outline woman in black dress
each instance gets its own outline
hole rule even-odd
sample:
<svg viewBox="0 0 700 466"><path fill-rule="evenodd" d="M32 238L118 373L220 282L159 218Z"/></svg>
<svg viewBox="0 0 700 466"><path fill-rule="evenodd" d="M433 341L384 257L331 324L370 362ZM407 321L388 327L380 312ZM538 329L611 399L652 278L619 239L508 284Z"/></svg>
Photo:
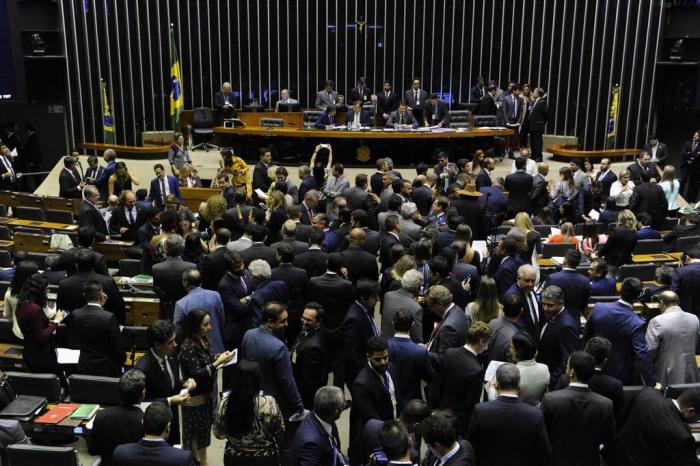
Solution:
<svg viewBox="0 0 700 466"><path fill-rule="evenodd" d="M210 445L212 419L212 394L216 392L216 369L232 359L234 353L226 352L215 356L211 351L208 335L211 329L210 316L206 310L194 310L185 316L184 329L185 339L181 347L179 358L184 379L193 378L196 383L196 388L190 392L190 397L183 406L183 448L190 450L202 466L207 466L206 448Z"/></svg>
<svg viewBox="0 0 700 466"><path fill-rule="evenodd" d="M132 184L139 185L138 181L130 174L124 162L117 162L116 165L115 174L111 175L108 181L108 185L109 195L120 196L122 191L127 190L132 190Z"/></svg>

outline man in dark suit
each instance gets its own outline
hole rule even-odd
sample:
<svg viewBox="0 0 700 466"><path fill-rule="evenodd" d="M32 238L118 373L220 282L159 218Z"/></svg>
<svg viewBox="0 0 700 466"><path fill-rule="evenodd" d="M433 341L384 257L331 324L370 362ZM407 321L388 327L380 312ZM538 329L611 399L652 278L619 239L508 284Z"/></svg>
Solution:
<svg viewBox="0 0 700 466"><path fill-rule="evenodd" d="M346 406L344 392L340 388L332 386L326 386L320 388L315 394L313 411L306 416L299 427L294 438L291 448L291 466L322 465L335 465L339 466L347 463L341 452L341 446L336 423Z"/></svg>
<svg viewBox="0 0 700 466"><path fill-rule="evenodd" d="M393 326L396 333L388 341L390 359L397 370L397 377L395 381L398 390L402 395L401 405L397 408L402 411L407 401L415 399L423 399L421 391L421 382L429 383L433 381L434 371L428 351L423 347L411 340L410 334L414 324L414 318L411 312L401 308L393 317Z"/></svg>
<svg viewBox="0 0 700 466"><path fill-rule="evenodd" d="M322 244L325 238L324 232L311 228L309 232L309 247L307 251L295 257L293 265L305 270L310 278L317 277L324 274L326 270L326 264L329 254L321 249Z"/></svg>
<svg viewBox="0 0 700 466"><path fill-rule="evenodd" d="M524 264L519 254L519 246L515 239L507 237L501 241L499 248L503 252L491 258L489 265L488 273L496 282L500 298L506 293L517 280L519 268Z"/></svg>
<svg viewBox="0 0 700 466"><path fill-rule="evenodd" d="M488 465L507 465L536 466L549 464L551 449L544 418L541 410L518 400L520 380L519 370L514 364L506 363L497 368L495 385L499 395L497 399L489 402L477 404L472 413L467 439L475 448L479 464Z"/></svg>
<svg viewBox="0 0 700 466"><path fill-rule="evenodd" d="M85 187L83 191L84 199L81 204L79 216L79 227L89 227L99 235L97 239L102 241L109 236L108 226L102 214L96 204L99 200L99 192L95 186L90 185Z"/></svg>
<svg viewBox="0 0 700 466"><path fill-rule="evenodd" d="M350 307L355 300L352 283L341 275L343 256L339 253L333 253L328 256L326 273L310 279L309 289L309 295L325 309L325 316L322 324L326 332L330 349L329 357L334 376L334 386L344 387L344 373L345 365L344 356L345 352L344 343L343 323Z"/></svg>
<svg viewBox="0 0 700 466"><path fill-rule="evenodd" d="M272 153L270 147L262 147L259 152L259 160L256 164L253 171L252 188L254 193L253 196L255 202L261 202L263 199L259 199L255 191L259 189L266 194L274 181L268 175L268 169L272 161Z"/></svg>
<svg viewBox="0 0 700 466"><path fill-rule="evenodd" d="M425 126L434 126L441 127L445 126L449 123L448 118L448 106L446 102L440 99L437 94L432 94L424 107L425 115Z"/></svg>
<svg viewBox="0 0 700 466"><path fill-rule="evenodd" d="M479 354L486 350L493 332L489 326L482 322L476 322L469 329L467 333L467 342L465 346L447 349L443 358L442 365L432 384L425 389L429 404L435 408L452 410L456 417L457 431L463 438L466 434L470 421L470 417L474 407L479 401L483 390L484 368L478 358Z"/></svg>
<svg viewBox="0 0 700 466"><path fill-rule="evenodd" d="M683 266L676 268L673 274L671 288L679 297L680 301L680 306L684 311L692 313L697 316L700 316L700 286L697 285L700 283L700 247L697 245L692 247L685 253L686 258Z"/></svg>
<svg viewBox="0 0 700 466"><path fill-rule="evenodd" d="M261 259L256 259L249 264L248 269L251 278L251 282L254 290L251 295L246 312L247 316L247 329L256 328L260 325L265 305L271 302L288 303L289 299L286 282L271 280L271 270L269 264L265 261Z"/></svg>
<svg viewBox="0 0 700 466"><path fill-rule="evenodd" d="M351 125L352 128L358 128L370 126L373 126L372 119L372 113L363 109L362 102L361 100L353 100L351 110L346 115L346 122Z"/></svg>
<svg viewBox="0 0 700 466"><path fill-rule="evenodd" d="M176 177L171 175L166 175L164 168L162 164L156 164L154 167L156 178L151 180L148 199L157 207L162 210L165 208L166 198L168 194L174 194L179 199L181 203L183 202L179 187L179 183Z"/></svg>
<svg viewBox="0 0 700 466"><path fill-rule="evenodd" d="M117 466L129 466L137 464L146 464L156 466L194 466L195 462L190 451L172 447L166 441L170 435L173 416L169 407L161 402L154 402L144 412L143 426L144 438L138 442L118 446L115 450L112 459L112 465Z"/></svg>
<svg viewBox="0 0 700 466"><path fill-rule="evenodd" d="M509 83L509 92L501 97L501 105L499 109L499 119L501 124L514 131L512 136L506 136L506 141L505 148L510 158L513 158L513 150L521 149L518 144L519 140L518 136L521 126L524 114L523 101L518 95L518 88L517 83Z"/></svg>
<svg viewBox="0 0 700 466"><path fill-rule="evenodd" d="M297 267L293 266L294 252L291 245L286 243L280 243L277 247L277 257L279 262L278 266L272 269L271 274L271 280L285 283L289 297L288 301L289 325L286 332L287 340L290 344L295 340L301 328L301 318L304 305L307 301L308 276L305 270Z"/></svg>
<svg viewBox="0 0 700 466"><path fill-rule="evenodd" d="M520 157L515 160L516 172L506 176L504 185L504 189L508 192L508 196L507 211L509 218L513 218L520 212L530 212L531 208L531 194L533 187L533 177L529 174L525 172L525 168L527 159Z"/></svg>
<svg viewBox="0 0 700 466"><path fill-rule="evenodd" d="M360 101L362 106L363 104L370 103L372 94L372 90L367 87L365 77L359 77L356 83L356 87L352 88L349 93L348 102L353 102Z"/></svg>
<svg viewBox="0 0 700 466"><path fill-rule="evenodd" d="M546 206L550 201L548 180L546 179L549 172L549 168L548 164L544 162L537 163L537 167L538 172L533 178L533 188L531 196L532 203L531 206L533 212L537 212L542 208Z"/></svg>
<svg viewBox="0 0 700 466"><path fill-rule="evenodd" d="M700 214L695 213L691 213L686 215L679 225L675 226L670 232L663 236L664 248L671 251L678 251L677 240L681 238L696 236L700 236Z"/></svg>
<svg viewBox="0 0 700 466"><path fill-rule="evenodd" d="M523 328L533 339L536 343L540 336L540 323L543 319L541 306L534 293L534 289L537 278L537 271L531 264L524 264L519 267L516 272L517 279L504 295L515 293L519 295L523 304L523 313L521 319Z"/></svg>
<svg viewBox="0 0 700 466"><path fill-rule="evenodd" d="M637 215L644 213L648 214L651 218L651 226L655 229L660 230L666 217L668 206L668 202L662 187L656 183L651 183L651 174L645 171L641 173L641 184L635 186L629 202L629 208Z"/></svg>
<svg viewBox="0 0 700 466"><path fill-rule="evenodd" d="M383 180L385 175L388 171L388 165L384 158L378 158L376 162L376 172L371 175L369 183L370 183L371 192L375 194L376 196L380 196L384 188Z"/></svg>
<svg viewBox="0 0 700 466"><path fill-rule="evenodd" d="M469 321L463 310L454 304L452 295L447 288L441 285L434 285L428 290L427 301L429 309L440 319L438 323L434 328L427 343L426 348L430 352L431 360L435 369L438 370L441 366L444 355L448 348L456 348L464 345L467 340L467 332L469 325Z"/></svg>
<svg viewBox="0 0 700 466"><path fill-rule="evenodd" d="M290 219L285 221L282 227L282 240L272 244L269 246L275 249L282 244L286 244L291 245L294 256L297 256L307 251L309 248L308 242L303 242L295 239L298 224L293 220Z"/></svg>
<svg viewBox="0 0 700 466"><path fill-rule="evenodd" d="M352 212L351 217L351 228L361 228L365 233L365 239L362 248L366 251L374 256L376 256L379 250L381 236L379 232L368 227L370 219L369 212L359 209Z"/></svg>
<svg viewBox="0 0 700 466"><path fill-rule="evenodd" d="M120 445L137 442L143 437L143 420L144 414L138 404L143 401L146 384L146 377L140 370L132 369L120 376L119 385L120 405L107 407L98 411L94 419L91 435L92 440L88 445L90 454L102 457L99 465L112 466L112 455L116 447Z"/></svg>
<svg viewBox="0 0 700 466"><path fill-rule="evenodd" d="M407 90L404 95L403 102L407 106L407 110L412 114L419 125L422 125L424 121L423 108L426 102L428 95L426 91L422 89L420 79L416 77L412 81L412 85L411 89Z"/></svg>
<svg viewBox="0 0 700 466"><path fill-rule="evenodd" d="M662 391L647 387L630 400L626 415L620 424L615 440L616 451L603 455L608 463L622 466L681 465L697 465L696 444L688 423L696 422L700 408L700 388L687 388L676 400L665 398Z"/></svg>
<svg viewBox="0 0 700 466"><path fill-rule="evenodd" d="M590 294L590 283L588 278L582 274L578 273L577 268L581 261L581 253L573 249L567 251L564 258L564 263L561 271L549 275L548 284L557 286L564 291L564 306L574 319L575 322L580 322L580 318L587 305Z"/></svg>
<svg viewBox="0 0 700 466"><path fill-rule="evenodd" d="M108 196L108 184L109 178L116 172L116 151L113 149L106 149L103 154L103 159L106 163L106 165L102 171L98 175L95 179L93 184L99 189L101 200L106 200Z"/></svg>
<svg viewBox="0 0 700 466"><path fill-rule="evenodd" d="M355 301L349 307L342 325L342 331L344 339L345 358L345 380L347 385L351 387L357 375L366 364L367 352L366 343L370 337L380 335L374 320L374 310L379 298L379 291L377 282L365 279L361 279L355 287Z"/></svg>
<svg viewBox="0 0 700 466"><path fill-rule="evenodd" d="M197 264L185 261L182 258L185 242L183 238L178 234L174 234L167 237L165 241L165 250L168 256L166 260L153 266L152 271L153 281L153 285L159 289L162 294L174 302L180 299L186 295L186 291L183 285L183 271L197 268Z"/></svg>
<svg viewBox="0 0 700 466"><path fill-rule="evenodd" d="M485 79L481 76L477 78L476 85L470 88L469 102L474 104L478 104L481 100L488 92L485 86Z"/></svg>
<svg viewBox="0 0 700 466"><path fill-rule="evenodd" d="M315 395L319 388L327 385L329 370L328 346L325 331L322 327L322 323L325 311L321 305L315 302L309 302L305 307L301 316L302 330L298 337L294 340L289 340L294 342L291 348L291 355L293 374L305 408L313 409Z"/></svg>
<svg viewBox="0 0 700 466"><path fill-rule="evenodd" d="M251 294L254 288L249 274L242 259L238 253L228 250L224 257L228 270L219 283L218 288L224 307L225 324L223 334L224 343L226 348L239 348L247 326L247 312Z"/></svg>
<svg viewBox="0 0 700 466"><path fill-rule="evenodd" d="M68 276L74 275L77 271L76 262L76 253L82 249L88 249L92 250L96 235L95 231L89 227L82 227L78 229L77 241L78 243L77 247L66 250L61 253L61 264ZM110 276L106 260L103 254L93 250L95 261L95 272L105 276Z"/></svg>
<svg viewBox="0 0 700 466"><path fill-rule="evenodd" d="M418 175L414 180L413 185L413 189L411 193L411 198L416 205L422 217L428 218L430 214L433 202L433 190L427 184L426 175Z"/></svg>
<svg viewBox="0 0 700 466"><path fill-rule="evenodd" d="M419 128L420 124L414 114L414 112L408 110L408 106L403 102L399 104L397 111L392 111L385 125L386 128L394 128L397 124L399 129L414 129Z"/></svg>
<svg viewBox="0 0 700 466"><path fill-rule="evenodd" d="M481 189L483 187L487 187L492 186L493 182L491 177L491 173L495 167L495 162L492 158L488 157L483 161L482 168L476 177L476 181L477 189Z"/></svg>
<svg viewBox="0 0 700 466"><path fill-rule="evenodd" d="M687 193L684 198L691 202L697 201L697 195L700 184L700 130L693 131L692 139L686 142L683 149L683 162L680 168L680 182L679 193L684 194L687 185Z"/></svg>
<svg viewBox="0 0 700 466"><path fill-rule="evenodd" d="M421 432L429 448L423 464L428 465L459 466L474 466L477 464L476 455L473 447L470 442L464 439L458 439L457 433L455 429L453 419L447 416L443 413L435 413L426 418L420 425ZM389 463L392 464L408 464L406 463Z"/></svg>
<svg viewBox="0 0 700 466"><path fill-rule="evenodd" d="M529 105L528 112L528 130L530 135L532 155L532 159L538 162L542 161L542 156L543 144L542 137L549 118L549 113L547 103L543 100L544 90L540 88L536 88L532 94L532 99Z"/></svg>
<svg viewBox="0 0 700 466"><path fill-rule="evenodd" d="M386 231L382 236L380 242L380 251L379 260L381 265L381 269L384 270L393 265L394 261L392 257L392 247L397 244L400 244L400 237L399 235L401 227L400 218L398 215L391 214L386 217L385 222Z"/></svg>
<svg viewBox="0 0 700 466"><path fill-rule="evenodd" d="M544 315L546 319L541 327L537 357L537 361L548 366L550 374L550 389L554 388L560 377L565 371L568 358L571 353L580 349L579 330L580 326L566 309L564 305L564 291L557 286L550 285L542 293L541 298Z"/></svg>
<svg viewBox="0 0 700 466"><path fill-rule="evenodd" d="M319 115L314 124L315 129L328 129L330 130L339 123L336 116L339 109L334 105L328 105L323 112Z"/></svg>
<svg viewBox="0 0 700 466"><path fill-rule="evenodd" d="M127 190L123 190L120 196L120 206L112 211L112 215L109 222L109 230L111 235L115 236L119 235L121 240L138 242L138 230L146 221L145 214L143 210L136 205L136 197L133 191Z"/></svg>
<svg viewBox="0 0 700 466"><path fill-rule="evenodd" d="M82 189L85 185L85 183L75 171L76 160L71 156L67 156L63 158L64 163L64 167L59 176L59 197L67 199L80 199L82 196Z"/></svg>
<svg viewBox="0 0 700 466"><path fill-rule="evenodd" d="M77 273L61 281L57 294L57 307L62 310L73 311L86 305L87 302L83 294L83 287L86 282L94 280L100 282L107 297L104 309L114 314L121 325L125 324L125 306L124 301L113 279L109 277L94 272L95 256L92 250L88 249L81 249L76 254L76 259Z"/></svg>
<svg viewBox="0 0 700 466"><path fill-rule="evenodd" d="M219 112L219 118L222 123L224 119L235 118L236 98L231 91L231 84L225 81L222 86L222 90L215 93L214 100L214 106Z"/></svg>
<svg viewBox="0 0 700 466"><path fill-rule="evenodd" d="M584 351L577 351L570 355L567 366L567 372L570 383L568 388L545 393L540 406L543 412L552 450L551 464L572 465L583 465L600 464L600 446L611 447L615 433L615 419L612 401L596 393L588 387L587 383L594 373L595 363L594 357Z"/></svg>
<svg viewBox="0 0 700 466"><path fill-rule="evenodd" d="M633 312L633 304L641 294L643 284L637 277L629 277L623 281L620 291L620 300L613 303L597 303L593 309L586 323L584 331L584 340L588 340L594 336L601 336L609 340L612 344L611 356L606 367L606 373L620 380L623 384L630 385L639 384L639 377L635 375L638 369L645 385L653 386L655 382L652 363L645 339L645 329L646 323Z"/></svg>
<svg viewBox="0 0 700 466"><path fill-rule="evenodd" d="M305 165L299 168L299 176L302 180L299 189L299 207L301 215L300 220L302 224L311 225L312 219L316 213L316 208L320 200L320 193L316 188L315 179L312 174L310 167Z"/></svg>
<svg viewBox="0 0 700 466"><path fill-rule="evenodd" d="M642 176L643 173L647 173L653 182L659 181L659 175L657 167L651 160L651 155L646 150L642 150L638 155L636 161L631 164L627 167L627 170L630 174L630 179L634 184L636 186L643 183Z"/></svg>
<svg viewBox="0 0 700 466"><path fill-rule="evenodd" d="M497 90L497 86L490 86L487 93L480 99L478 109L478 115L497 116L498 110L495 100Z"/></svg>
<svg viewBox="0 0 700 466"><path fill-rule="evenodd" d="M616 174L612 171L611 166L611 160L608 158L602 158L600 164L600 170L596 174L594 181L600 182L603 186L602 195L607 199L610 195L610 189L613 183L618 179Z"/></svg>
<svg viewBox="0 0 700 466"><path fill-rule="evenodd" d="M224 228L220 228L215 231L214 239L215 249L205 256L199 265L203 280L203 288L216 291L221 280L224 275L229 269L225 259L225 255L227 250L226 246L230 239L230 231Z"/></svg>
<svg viewBox="0 0 700 466"><path fill-rule="evenodd" d="M662 170L668 164L668 160L670 156L667 150L666 144L660 142L655 134L649 136L648 142L643 149L648 152L651 156L651 162L656 164Z"/></svg>
<svg viewBox="0 0 700 466"><path fill-rule="evenodd" d="M359 279L363 278L376 281L378 280L378 269L376 257L362 248L366 235L364 231L360 228L353 228L348 236L350 246L341 253L343 257L343 263L347 271L348 279L355 285Z"/></svg>
<svg viewBox="0 0 700 466"><path fill-rule="evenodd" d="M122 372L122 367L126 359L124 346L116 316L112 312L105 311L102 307L108 299L99 281L89 280L83 284L83 293L87 304L81 308L74 310L66 320L66 324L77 343L80 354L78 365L78 373L88 375L108 377L118 377Z"/></svg>
<svg viewBox="0 0 700 466"><path fill-rule="evenodd" d="M251 246L240 251L240 255L247 267L253 260L261 259L267 262L271 268L277 266L278 262L276 249L265 245L264 241L265 241L267 234L267 228L262 225L251 224L246 228L246 232L251 234L252 243Z"/></svg>
<svg viewBox="0 0 700 466"><path fill-rule="evenodd" d="M377 111L382 117L384 121L388 120L390 114L398 108L399 100L399 96L393 92L391 83L388 81L383 82L383 91L377 94Z"/></svg>
<svg viewBox="0 0 700 466"><path fill-rule="evenodd" d="M346 189L343 194L347 201L347 208L353 211L357 209L370 210L373 204L373 200L370 193L367 191L368 179L366 174L358 174L355 179L355 187Z"/></svg>

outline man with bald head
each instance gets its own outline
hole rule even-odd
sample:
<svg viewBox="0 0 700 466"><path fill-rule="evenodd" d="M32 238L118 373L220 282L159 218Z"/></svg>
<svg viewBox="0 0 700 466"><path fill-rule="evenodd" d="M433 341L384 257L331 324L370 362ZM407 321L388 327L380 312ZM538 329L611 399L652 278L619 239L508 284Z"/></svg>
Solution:
<svg viewBox="0 0 700 466"><path fill-rule="evenodd" d="M144 213L136 204L136 197L134 192L130 190L124 190L120 195L120 202L118 207L112 211L109 223L109 230L114 235L121 235L121 239L127 241L138 241L138 228L146 221Z"/></svg>
<svg viewBox="0 0 700 466"><path fill-rule="evenodd" d="M525 172L529 174L534 177L538 172L537 163L529 157L531 154L529 149L523 147L520 151L520 157L526 158L526 163ZM515 160L513 160L510 173L515 173L517 170L515 164Z"/></svg>
<svg viewBox="0 0 700 466"><path fill-rule="evenodd" d="M532 205L533 210L536 212L541 208L545 206L550 202L547 176L550 168L546 162L539 162L537 165L537 173L533 176Z"/></svg>
<svg viewBox="0 0 700 466"><path fill-rule="evenodd" d="M100 197L100 193L95 185L87 185L83 191L84 199L81 204L79 216L79 227L88 227L95 231L97 235L98 241L103 241L109 234L108 227L106 222L99 209L96 205Z"/></svg>
<svg viewBox="0 0 700 466"><path fill-rule="evenodd" d="M108 179L115 173L116 167L116 151L113 149L106 149L103 154L103 159L107 164L94 181L94 185L98 188L100 195L100 199L106 200L108 196Z"/></svg>
<svg viewBox="0 0 700 466"><path fill-rule="evenodd" d="M297 104L298 102L297 100L290 97L290 91L287 89L282 89L280 93L280 98L281 99L276 102L275 112L279 112L279 105L282 104Z"/></svg>
<svg viewBox="0 0 700 466"><path fill-rule="evenodd" d="M343 264L347 270L347 276L354 286L358 280L363 278L375 281L378 281L378 269L376 257L368 252L362 247L366 237L365 231L361 228L353 228L348 235L349 247L342 252L343 260Z"/></svg>
<svg viewBox="0 0 700 466"><path fill-rule="evenodd" d="M231 84L225 81L222 86L222 90L215 94L214 105L219 112L219 119L221 120L235 117L236 98L231 89Z"/></svg>
<svg viewBox="0 0 700 466"><path fill-rule="evenodd" d="M283 237L281 241L271 244L271 247L276 249L280 244L289 244L292 248L293 252L295 256L303 253L307 251L309 247L308 243L296 240L295 237L297 233L297 221L289 219L284 222L282 229L282 235Z"/></svg>
<svg viewBox="0 0 700 466"><path fill-rule="evenodd" d="M424 175L417 175L413 182L413 189L411 193L411 198L416 205L421 216L425 218L429 216L433 201L433 191L427 183L427 177Z"/></svg>
<svg viewBox="0 0 700 466"><path fill-rule="evenodd" d="M651 353L656 380L663 386L674 384L695 383L700 379L694 357L697 337L700 330L700 324L697 316L681 309L678 295L671 290L662 292L659 296L659 308L661 313L649 321L646 332L646 343Z"/></svg>

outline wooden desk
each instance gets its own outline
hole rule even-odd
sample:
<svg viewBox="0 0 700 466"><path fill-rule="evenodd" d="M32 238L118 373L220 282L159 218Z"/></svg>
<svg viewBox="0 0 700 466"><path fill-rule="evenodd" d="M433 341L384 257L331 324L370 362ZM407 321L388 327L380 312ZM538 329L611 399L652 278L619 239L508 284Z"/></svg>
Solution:
<svg viewBox="0 0 700 466"><path fill-rule="evenodd" d="M541 267L551 268L552 267L556 267L559 265L551 258L538 258L538 265Z"/></svg>
<svg viewBox="0 0 700 466"><path fill-rule="evenodd" d="M75 217L79 216L81 201L80 199L69 199L57 197L45 196L43 198L43 206L45 209L52 210L67 211L72 213Z"/></svg>
<svg viewBox="0 0 700 466"><path fill-rule="evenodd" d="M54 230L59 233L64 233L77 232L79 225L75 224L69 224L49 222L38 221L18 219L10 219L6 224L11 228L19 227L38 228L50 232Z"/></svg>
<svg viewBox="0 0 700 466"><path fill-rule="evenodd" d="M14 241L4 240L0 240L0 250L5 251L12 252L14 249Z"/></svg>
<svg viewBox="0 0 700 466"><path fill-rule="evenodd" d="M14 207L16 206L16 202L15 193L11 191L4 190L0 190L0 203L1 205L5 205L7 207Z"/></svg>
<svg viewBox="0 0 700 466"><path fill-rule="evenodd" d="M329 130L284 128L265 128L257 126L249 126L244 128L232 128L218 127L214 128L214 133L226 135L267 137L271 136L295 138L340 139L422 139L426 140L441 139L460 139L501 136L511 136L513 132L507 129L483 129L479 128L468 131L436 132L402 131L384 131L381 127L368 131Z"/></svg>
<svg viewBox="0 0 700 466"><path fill-rule="evenodd" d="M184 206L190 209L194 213L198 212L200 204L207 201L207 199L213 195L221 194L221 189L201 188L180 188Z"/></svg>
<svg viewBox="0 0 700 466"><path fill-rule="evenodd" d="M108 149L114 149L119 158L152 159L161 159L166 158L170 147L170 145L147 146L130 146L122 145L106 144L91 142L85 142L80 145L85 149L99 152L103 152Z"/></svg>
<svg viewBox="0 0 700 466"><path fill-rule="evenodd" d="M160 304L159 299L155 298L129 297L124 297L126 312L126 321L128 325L137 326L148 326L155 321L159 319L160 313Z"/></svg>
<svg viewBox="0 0 700 466"><path fill-rule="evenodd" d="M682 252L670 252L665 254L675 259L676 260L680 260L684 253Z"/></svg>
<svg viewBox="0 0 700 466"><path fill-rule="evenodd" d="M582 159L587 158L593 158L618 157L635 156L639 153L640 149L627 148L621 149L593 150L579 150L578 146L574 145L552 144L545 149L557 157L574 158L578 158Z"/></svg>
<svg viewBox="0 0 700 466"><path fill-rule="evenodd" d="M648 263L671 262L677 259L667 254L663 253L659 253L657 254L649 254L633 255L632 259L634 263Z"/></svg>
<svg viewBox="0 0 700 466"><path fill-rule="evenodd" d="M134 246L134 241L106 240L106 241L94 243L92 247L94 251L102 253L108 261L118 261L127 257L126 250Z"/></svg>
<svg viewBox="0 0 700 466"><path fill-rule="evenodd" d="M51 236L42 234L22 232L19 231L14 233L14 243L16 247L16 250L21 251L42 253L46 253L50 252L50 244Z"/></svg>

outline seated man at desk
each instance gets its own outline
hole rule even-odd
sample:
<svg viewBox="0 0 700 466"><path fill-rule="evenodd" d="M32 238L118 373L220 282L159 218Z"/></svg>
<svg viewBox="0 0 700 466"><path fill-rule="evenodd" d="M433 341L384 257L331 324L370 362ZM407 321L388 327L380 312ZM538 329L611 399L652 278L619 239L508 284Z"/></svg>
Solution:
<svg viewBox="0 0 700 466"><path fill-rule="evenodd" d="M336 111L336 105L328 105L325 109L323 113L320 115L315 123L315 127L318 129L331 129L337 124Z"/></svg>
<svg viewBox="0 0 700 466"><path fill-rule="evenodd" d="M282 89L282 90L280 94L281 99L276 102L275 112L279 112L279 105L282 104L298 104L297 100L290 97L290 93L288 89Z"/></svg>
<svg viewBox="0 0 700 466"><path fill-rule="evenodd" d="M225 81L222 86L222 90L215 94L215 107L219 112L219 116L221 120L233 118L235 115L236 97L231 91L231 84Z"/></svg>
<svg viewBox="0 0 700 466"><path fill-rule="evenodd" d="M346 115L346 121L350 124L351 128L358 129L364 127L372 126L372 113L363 109L362 101L357 100L352 103L352 111Z"/></svg>
<svg viewBox="0 0 700 466"><path fill-rule="evenodd" d="M398 125L398 129L416 129L419 125L416 119L411 112L407 111L407 105L404 103L400 103L397 111L392 112L386 124L386 128L395 128L396 125Z"/></svg>

